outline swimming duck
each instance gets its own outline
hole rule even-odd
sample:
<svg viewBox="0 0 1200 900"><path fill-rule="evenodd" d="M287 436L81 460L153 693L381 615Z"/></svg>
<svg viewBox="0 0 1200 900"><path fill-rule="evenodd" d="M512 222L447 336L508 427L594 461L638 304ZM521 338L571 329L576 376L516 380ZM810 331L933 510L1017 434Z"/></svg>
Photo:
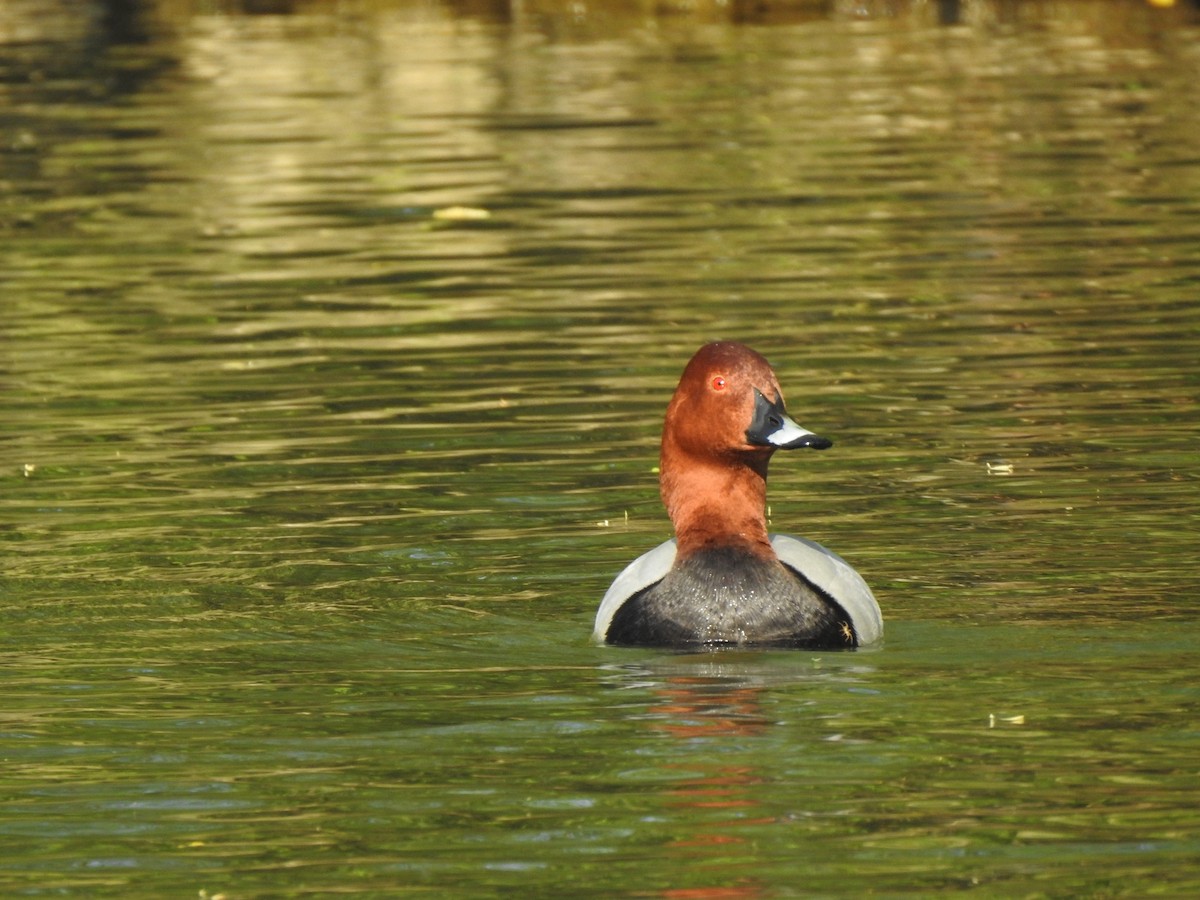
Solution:
<svg viewBox="0 0 1200 900"><path fill-rule="evenodd" d="M841 557L812 540L768 533L765 513L767 466L776 450L827 449L833 442L804 429L788 416L777 377L765 357L741 343L722 341L701 347L687 365L666 411L660 453L660 491L676 536L637 558L618 575L602 599L595 621L594 638L611 644L690 648L737 646L776 646L813 649L848 649L875 642L882 637L882 612L865 580Z"/></svg>

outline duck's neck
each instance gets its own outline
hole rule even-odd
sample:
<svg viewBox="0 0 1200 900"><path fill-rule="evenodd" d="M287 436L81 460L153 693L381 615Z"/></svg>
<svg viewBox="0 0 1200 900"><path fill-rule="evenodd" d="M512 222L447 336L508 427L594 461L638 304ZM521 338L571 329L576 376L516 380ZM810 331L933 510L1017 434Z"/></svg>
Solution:
<svg viewBox="0 0 1200 900"><path fill-rule="evenodd" d="M663 458L660 473L660 492L675 530L678 558L682 559L702 549L716 547L740 549L760 558L774 558L775 554L770 545L765 514L766 488L766 459L745 462L686 460Z"/></svg>

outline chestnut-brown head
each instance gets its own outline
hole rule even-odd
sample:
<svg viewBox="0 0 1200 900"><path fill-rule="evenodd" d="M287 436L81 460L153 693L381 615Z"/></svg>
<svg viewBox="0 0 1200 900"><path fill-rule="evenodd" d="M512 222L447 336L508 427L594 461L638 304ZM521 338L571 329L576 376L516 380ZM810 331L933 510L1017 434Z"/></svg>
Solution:
<svg viewBox="0 0 1200 900"><path fill-rule="evenodd" d="M705 345L689 360L667 410L662 439L660 481L663 499L674 524L681 548L689 542L689 532L713 532L725 524L757 546L766 543L765 484L769 460L776 450L806 447L823 450L833 443L800 427L786 414L779 382L765 357L741 343L721 341Z"/></svg>
<svg viewBox="0 0 1200 900"><path fill-rule="evenodd" d="M664 447L669 442L687 455L700 458L738 456L751 460L767 460L775 450L805 447L824 450L833 443L800 427L786 413L778 380L768 361L760 354L743 344L723 341L704 345L689 361L668 407L664 429Z"/></svg>

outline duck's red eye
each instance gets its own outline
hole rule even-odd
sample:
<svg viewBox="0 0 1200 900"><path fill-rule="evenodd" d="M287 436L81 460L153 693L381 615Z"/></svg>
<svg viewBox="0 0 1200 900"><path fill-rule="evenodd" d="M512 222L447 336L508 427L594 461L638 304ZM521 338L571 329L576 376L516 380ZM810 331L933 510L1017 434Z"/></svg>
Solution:
<svg viewBox="0 0 1200 900"><path fill-rule="evenodd" d="M711 382L712 389L716 391L721 391L725 389L726 382L723 376L714 376Z"/></svg>

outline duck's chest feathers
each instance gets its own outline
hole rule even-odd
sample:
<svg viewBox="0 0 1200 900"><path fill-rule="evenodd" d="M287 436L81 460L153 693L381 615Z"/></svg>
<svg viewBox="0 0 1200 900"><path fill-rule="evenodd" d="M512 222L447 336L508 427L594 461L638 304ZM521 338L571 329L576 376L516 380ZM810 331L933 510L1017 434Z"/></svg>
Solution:
<svg viewBox="0 0 1200 900"><path fill-rule="evenodd" d="M607 635L612 643L663 645L772 645L819 648L846 648L856 644L847 615L831 599L775 559L762 557L734 548L705 548L680 559L661 580L632 596L615 614Z"/></svg>

